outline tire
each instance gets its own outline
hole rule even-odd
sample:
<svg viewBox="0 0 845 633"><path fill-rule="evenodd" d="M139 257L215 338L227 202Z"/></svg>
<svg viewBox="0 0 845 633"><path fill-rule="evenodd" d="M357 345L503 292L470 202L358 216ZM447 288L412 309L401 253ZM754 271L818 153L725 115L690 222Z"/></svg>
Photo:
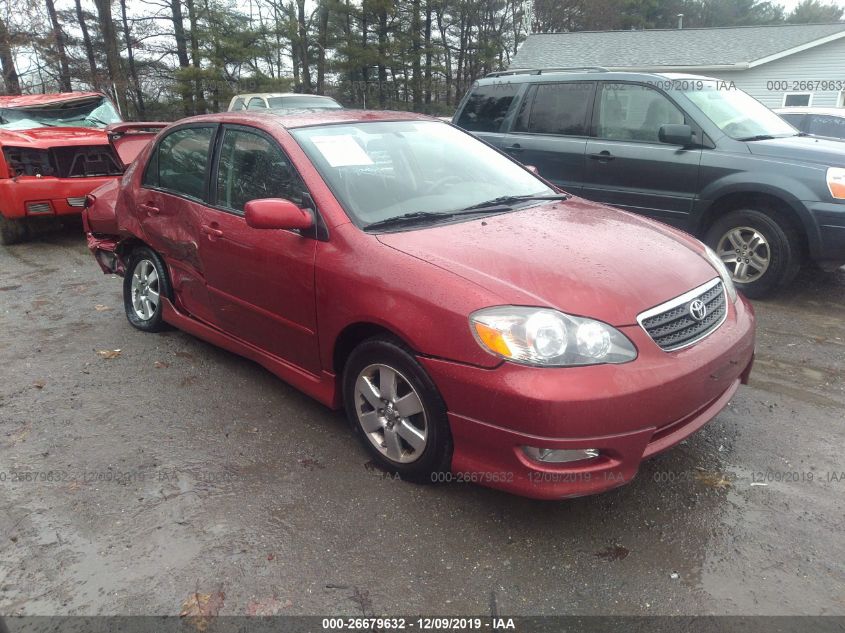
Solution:
<svg viewBox="0 0 845 633"><path fill-rule="evenodd" d="M742 209L730 212L716 220L707 231L705 242L722 258L733 277L737 289L750 298L761 298L792 281L800 269L803 257L801 236L788 220L775 213L768 213L751 209Z"/></svg>
<svg viewBox="0 0 845 633"><path fill-rule="evenodd" d="M10 245L26 241L29 237L29 228L25 220L21 219L10 219L0 215L0 244L5 245Z"/></svg>
<svg viewBox="0 0 845 633"><path fill-rule="evenodd" d="M162 317L163 309L162 298L172 299L172 289L165 264L157 253L146 247L139 247L132 251L123 284L124 305L127 318L131 325L140 330L147 332L157 332L168 328Z"/></svg>
<svg viewBox="0 0 845 633"><path fill-rule="evenodd" d="M344 403L349 422L375 461L388 471L399 475L402 479L418 483L431 483L437 481L439 473L449 473L453 444L445 404L433 382L408 349L395 339L378 337L364 341L353 350L346 363L343 376L343 389ZM391 383L391 371L396 381ZM391 384L395 386L391 394Z"/></svg>

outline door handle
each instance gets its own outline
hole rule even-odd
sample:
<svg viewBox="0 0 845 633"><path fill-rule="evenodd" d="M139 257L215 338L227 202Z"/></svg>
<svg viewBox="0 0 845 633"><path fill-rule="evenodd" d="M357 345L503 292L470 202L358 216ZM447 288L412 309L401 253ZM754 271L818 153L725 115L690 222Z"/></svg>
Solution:
<svg viewBox="0 0 845 633"><path fill-rule="evenodd" d="M596 160L603 162L607 162L616 158L608 151L606 150L599 153L589 154L587 155L589 159Z"/></svg>
<svg viewBox="0 0 845 633"><path fill-rule="evenodd" d="M152 203L143 203L138 206L142 209L151 215L156 215L160 213L160 209Z"/></svg>
<svg viewBox="0 0 845 633"><path fill-rule="evenodd" d="M218 237L223 237L223 231L219 229L212 225L211 226L207 225L202 225L201 228L202 232L208 235L213 238Z"/></svg>
<svg viewBox="0 0 845 633"><path fill-rule="evenodd" d="M523 151L523 149L520 144L516 143L504 149L509 152L514 153L519 153Z"/></svg>

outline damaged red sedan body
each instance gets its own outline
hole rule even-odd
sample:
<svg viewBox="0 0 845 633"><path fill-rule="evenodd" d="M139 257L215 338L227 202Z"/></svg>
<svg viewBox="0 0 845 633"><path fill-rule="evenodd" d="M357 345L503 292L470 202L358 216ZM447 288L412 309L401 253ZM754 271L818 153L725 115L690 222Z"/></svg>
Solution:
<svg viewBox="0 0 845 633"><path fill-rule="evenodd" d="M124 166L111 148L105 129L108 125L120 122L121 118L111 102L105 95L95 92L72 92L67 93L0 97L0 243L9 244L24 240L34 225L81 213L86 194L123 173Z"/></svg>
<svg viewBox="0 0 845 633"><path fill-rule="evenodd" d="M96 191L83 215L89 246L105 272L123 274L125 312L132 326L151 332L169 324L255 361L329 407L344 407L354 430L382 466L414 481L469 481L536 498L555 499L594 493L618 486L634 477L642 460L680 442L714 418L748 377L754 356L754 317L750 305L736 292L722 262L698 240L664 225L564 194L514 161L453 126L418 114L342 111L283 117L256 113L230 113L190 118L169 127L143 150L122 179Z"/></svg>

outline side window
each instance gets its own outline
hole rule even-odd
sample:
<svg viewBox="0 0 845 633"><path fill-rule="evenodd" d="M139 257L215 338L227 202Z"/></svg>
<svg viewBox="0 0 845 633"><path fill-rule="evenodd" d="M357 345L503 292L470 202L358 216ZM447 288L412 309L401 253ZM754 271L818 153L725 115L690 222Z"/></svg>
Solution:
<svg viewBox="0 0 845 633"><path fill-rule="evenodd" d="M214 134L214 127L199 127L197 128L185 128L174 131L160 141L147 166L143 181L144 185L163 189L201 201L205 196L205 179L210 145Z"/></svg>
<svg viewBox="0 0 845 633"><path fill-rule="evenodd" d="M241 98L236 98L232 105L231 110L234 111L239 111L244 109L244 100Z"/></svg>
<svg viewBox="0 0 845 633"><path fill-rule="evenodd" d="M806 123L805 119L806 115L802 114L792 113L786 113L779 116L795 127L800 130L804 130L804 126Z"/></svg>
<svg viewBox="0 0 845 633"><path fill-rule="evenodd" d="M845 138L845 118L836 116L824 115L809 115L808 132L813 135L837 138Z"/></svg>
<svg viewBox="0 0 845 633"><path fill-rule="evenodd" d="M267 108L266 104L263 99L264 98L258 97L254 97L250 99L250 100L247 106L247 110L258 110Z"/></svg>
<svg viewBox="0 0 845 633"><path fill-rule="evenodd" d="M532 133L583 136L587 135L587 124L589 111L592 105L592 98L595 82L570 82L568 83L554 83L538 85L530 115L527 119L521 113L517 125L525 125L524 130Z"/></svg>
<svg viewBox="0 0 845 633"><path fill-rule="evenodd" d="M242 213L246 202L257 199L270 198L284 198L302 206L305 188L286 156L278 145L261 135L240 129L227 128L224 132L217 173L217 205Z"/></svg>
<svg viewBox="0 0 845 633"><path fill-rule="evenodd" d="M667 124L684 124L684 114L661 93L647 86L631 84L608 84L603 85L599 99L598 118L596 133L598 138L610 140L630 140L659 143L658 133L661 126Z"/></svg>
<svg viewBox="0 0 845 633"><path fill-rule="evenodd" d="M476 87L472 92L465 105L457 122L458 126L468 131L489 132L498 132L518 91L519 85L508 82L501 82Z"/></svg>

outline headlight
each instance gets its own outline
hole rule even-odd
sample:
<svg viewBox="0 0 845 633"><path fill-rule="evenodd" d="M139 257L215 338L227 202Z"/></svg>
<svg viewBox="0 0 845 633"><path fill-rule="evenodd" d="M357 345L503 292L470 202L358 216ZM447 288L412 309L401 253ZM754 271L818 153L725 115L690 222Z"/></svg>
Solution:
<svg viewBox="0 0 845 633"><path fill-rule="evenodd" d="M518 363L537 366L574 366L610 363L616 364L628 362L637 358L637 351L632 342L623 334L614 328L600 321L568 315L552 309L511 306L500 306L479 310L470 315L470 325L473 335L483 348L493 354Z"/></svg>
<svg viewBox="0 0 845 633"><path fill-rule="evenodd" d="M728 295L732 302L735 302L737 298L737 291L732 278L732 275L724 263L713 250L705 245L706 253L707 258L717 271L727 291Z"/></svg>
<svg viewBox="0 0 845 633"><path fill-rule="evenodd" d="M845 199L845 168L830 167L827 171L827 184L832 197L836 199Z"/></svg>

